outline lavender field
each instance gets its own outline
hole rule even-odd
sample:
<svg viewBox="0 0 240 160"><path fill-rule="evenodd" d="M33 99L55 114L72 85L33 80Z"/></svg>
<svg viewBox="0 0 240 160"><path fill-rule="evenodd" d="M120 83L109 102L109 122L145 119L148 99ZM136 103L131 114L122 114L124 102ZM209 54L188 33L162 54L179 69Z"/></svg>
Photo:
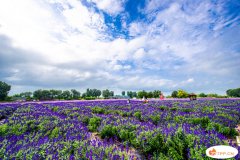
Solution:
<svg viewBox="0 0 240 160"><path fill-rule="evenodd" d="M232 146L240 150L236 143L236 137L240 131L236 129L240 122L240 99L200 99L196 101L182 100L167 100L161 101L153 100L148 103L144 103L139 100L132 100L130 104L125 100L79 101L52 102L4 103L0 104L0 159L33 159L37 160L46 159L82 159L97 160L110 159L115 160L142 159L161 160L170 159L174 160L201 159L211 159L205 155L206 149L211 146L224 144ZM234 159L240 159L239 154Z"/></svg>

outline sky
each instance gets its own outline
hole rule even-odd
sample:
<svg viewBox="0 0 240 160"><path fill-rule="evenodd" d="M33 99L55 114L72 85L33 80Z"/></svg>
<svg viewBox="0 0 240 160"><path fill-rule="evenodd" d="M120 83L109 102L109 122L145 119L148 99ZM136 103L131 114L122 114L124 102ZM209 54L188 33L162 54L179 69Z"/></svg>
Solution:
<svg viewBox="0 0 240 160"><path fill-rule="evenodd" d="M12 85L11 94L40 89L70 89L74 88L82 92L87 88L108 89L114 90L117 95L122 91L159 90L166 94L170 94L174 90L183 89L189 92L200 93L212 93L225 94L227 89L240 87L240 0L234 0L146 0L20 0L0 0L0 80Z"/></svg>

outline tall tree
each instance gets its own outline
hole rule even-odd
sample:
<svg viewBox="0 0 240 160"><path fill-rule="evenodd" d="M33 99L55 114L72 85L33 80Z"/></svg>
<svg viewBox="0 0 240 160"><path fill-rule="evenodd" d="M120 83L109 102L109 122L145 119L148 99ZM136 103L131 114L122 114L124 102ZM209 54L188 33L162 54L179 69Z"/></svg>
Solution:
<svg viewBox="0 0 240 160"><path fill-rule="evenodd" d="M127 91L127 96L130 96L128 97L133 98L133 92L131 91Z"/></svg>
<svg viewBox="0 0 240 160"><path fill-rule="evenodd" d="M187 98L188 97L188 93L186 91L182 90L178 90L177 97L180 98Z"/></svg>
<svg viewBox="0 0 240 160"><path fill-rule="evenodd" d="M143 98L143 97L147 98L147 92L144 90L140 91L137 93L137 95L139 98Z"/></svg>
<svg viewBox="0 0 240 160"><path fill-rule="evenodd" d="M137 92L132 92L132 97L137 97Z"/></svg>
<svg viewBox="0 0 240 160"><path fill-rule="evenodd" d="M122 96L125 96L125 91L122 91Z"/></svg>
<svg viewBox="0 0 240 160"><path fill-rule="evenodd" d="M37 90L33 92L33 96L34 98L39 100L42 99L42 90L40 89L38 90Z"/></svg>
<svg viewBox="0 0 240 160"><path fill-rule="evenodd" d="M235 88L237 89L230 89L226 91L227 95L231 97L240 97L240 88Z"/></svg>
<svg viewBox="0 0 240 160"><path fill-rule="evenodd" d="M9 92L11 88L12 87L8 84L4 82L0 81L0 100L5 100L6 99Z"/></svg>
<svg viewBox="0 0 240 160"><path fill-rule="evenodd" d="M173 91L171 95L173 98L177 98L178 91Z"/></svg>
<svg viewBox="0 0 240 160"><path fill-rule="evenodd" d="M66 90L62 92L62 95L63 99L68 100L72 99L71 98L71 92L67 90Z"/></svg>
<svg viewBox="0 0 240 160"><path fill-rule="evenodd" d="M80 97L80 92L75 89L71 89L72 99L79 99Z"/></svg>
<svg viewBox="0 0 240 160"><path fill-rule="evenodd" d="M201 93L197 96L202 97L206 97L208 96L204 93Z"/></svg>
<svg viewBox="0 0 240 160"><path fill-rule="evenodd" d="M155 98L159 98L161 93L161 91L159 90L154 90L153 93L153 97Z"/></svg>

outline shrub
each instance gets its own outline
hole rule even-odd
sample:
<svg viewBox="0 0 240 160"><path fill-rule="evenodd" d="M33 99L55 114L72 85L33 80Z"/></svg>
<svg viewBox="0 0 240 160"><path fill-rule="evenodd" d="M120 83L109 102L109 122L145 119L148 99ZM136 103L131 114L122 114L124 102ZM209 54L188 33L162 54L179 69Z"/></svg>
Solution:
<svg viewBox="0 0 240 160"><path fill-rule="evenodd" d="M102 129L100 133L101 138L110 138L116 136L118 136L118 130L116 126L110 125L105 125Z"/></svg>
<svg viewBox="0 0 240 160"><path fill-rule="evenodd" d="M144 134L143 132L139 138L138 136L138 138L140 142L140 146L139 146L142 151L144 155L147 155L155 153L165 152L166 150L166 146L165 144L163 135L160 133L155 133L155 134L152 132L144 132Z"/></svg>
<svg viewBox="0 0 240 160"><path fill-rule="evenodd" d="M89 131L93 132L97 131L97 129L100 125L101 121L101 118L97 117L92 117L94 118L90 118L88 125L88 127Z"/></svg>
<svg viewBox="0 0 240 160"><path fill-rule="evenodd" d="M57 127L55 127L52 131L50 135L49 134L49 138L57 138L59 135L59 128Z"/></svg>
<svg viewBox="0 0 240 160"><path fill-rule="evenodd" d="M88 116L84 116L81 121L86 125L90 124L89 123L90 118Z"/></svg>
<svg viewBox="0 0 240 160"><path fill-rule="evenodd" d="M166 106L160 106L160 108L159 106L160 110L165 111L163 110L168 110L168 107Z"/></svg>
<svg viewBox="0 0 240 160"><path fill-rule="evenodd" d="M154 116L150 116L151 120L152 120L153 124L157 125L160 120L160 115L152 115Z"/></svg>
<svg viewBox="0 0 240 160"><path fill-rule="evenodd" d="M137 118L139 120L141 120L142 116L142 113L140 111L136 111L138 112L135 112L133 116Z"/></svg>
<svg viewBox="0 0 240 160"><path fill-rule="evenodd" d="M191 108L184 108L180 110L183 112L188 112L186 113L192 112L195 110Z"/></svg>
<svg viewBox="0 0 240 160"><path fill-rule="evenodd" d="M105 111L105 109L99 107L95 107L91 109L93 113L103 114Z"/></svg>
<svg viewBox="0 0 240 160"><path fill-rule="evenodd" d="M177 111L177 107L173 107L169 109L172 111Z"/></svg>
<svg viewBox="0 0 240 160"><path fill-rule="evenodd" d="M57 112L59 109L60 108L56 106L51 109L53 112Z"/></svg>
<svg viewBox="0 0 240 160"><path fill-rule="evenodd" d="M192 123L197 125L198 124L202 125L201 126L201 127L206 128L207 128L207 127L210 122L210 121L209 117L203 117L201 118L192 118L191 121Z"/></svg>
<svg viewBox="0 0 240 160"><path fill-rule="evenodd" d="M7 135L8 129L8 125L7 124L4 124L0 125L0 135L2 136Z"/></svg>
<svg viewBox="0 0 240 160"><path fill-rule="evenodd" d="M27 131L27 126L23 125L22 127L21 124L16 124L12 126L11 129L11 133L16 135L20 135L24 133L25 133L26 129Z"/></svg>

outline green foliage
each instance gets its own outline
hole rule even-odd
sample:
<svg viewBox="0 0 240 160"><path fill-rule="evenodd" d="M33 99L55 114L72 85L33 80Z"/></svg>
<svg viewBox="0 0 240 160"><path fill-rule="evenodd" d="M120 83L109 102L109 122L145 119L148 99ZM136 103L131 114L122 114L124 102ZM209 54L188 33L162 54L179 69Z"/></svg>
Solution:
<svg viewBox="0 0 240 160"><path fill-rule="evenodd" d="M23 126L20 124L15 124L10 127L12 129L9 129L11 134L20 135L26 132L27 128L27 126L23 125Z"/></svg>
<svg viewBox="0 0 240 160"><path fill-rule="evenodd" d="M144 155L152 154L154 153L158 153L162 152L165 153L167 148L166 149L166 144L165 144L163 135L160 133L146 132L142 132L138 138L139 144L139 146L135 146L135 147L139 147Z"/></svg>
<svg viewBox="0 0 240 160"><path fill-rule="evenodd" d="M210 121L209 117L204 117L200 118L193 118L192 117L191 122L196 125L199 124L202 126L200 127L206 128L207 128L207 127L210 122Z"/></svg>
<svg viewBox="0 0 240 160"><path fill-rule="evenodd" d="M80 92L75 89L71 89L71 93L72 99L79 99L81 94Z"/></svg>
<svg viewBox="0 0 240 160"><path fill-rule="evenodd" d="M11 88L11 86L4 82L0 81L0 100L6 100L4 99L8 97L7 96Z"/></svg>
<svg viewBox="0 0 240 160"><path fill-rule="evenodd" d="M181 111L183 112L190 113L188 112L193 112L195 110L192 108L182 108Z"/></svg>
<svg viewBox="0 0 240 160"><path fill-rule="evenodd" d="M102 114L105 112L105 109L100 107L94 107L91 109L93 113Z"/></svg>
<svg viewBox="0 0 240 160"><path fill-rule="evenodd" d="M61 130L57 127L55 127L52 131L50 135L49 134L49 138L57 138L59 135L59 130Z"/></svg>
<svg viewBox="0 0 240 160"><path fill-rule="evenodd" d="M143 98L143 97L147 98L147 92L144 90L140 91L137 93L138 98Z"/></svg>
<svg viewBox="0 0 240 160"><path fill-rule="evenodd" d="M0 125L0 136L4 136L7 135L8 129L9 128L7 124L4 124Z"/></svg>
<svg viewBox="0 0 240 160"><path fill-rule="evenodd" d="M90 118L88 116L84 116L81 121L86 125L90 124L89 123Z"/></svg>
<svg viewBox="0 0 240 160"><path fill-rule="evenodd" d="M202 97L207 97L207 94L203 93L201 93L197 96Z"/></svg>
<svg viewBox="0 0 240 160"><path fill-rule="evenodd" d="M170 111L177 111L179 109L177 107L174 107L170 108Z"/></svg>
<svg viewBox="0 0 240 160"><path fill-rule="evenodd" d="M53 112L57 112L59 109L60 108L56 106L51 109Z"/></svg>
<svg viewBox="0 0 240 160"><path fill-rule="evenodd" d="M187 155L187 149L188 145L186 140L186 136L183 132L181 128L179 128L175 134L173 136L168 138L166 143L168 148L168 153L169 157L170 157L175 160L175 159L178 160L184 160Z"/></svg>
<svg viewBox="0 0 240 160"><path fill-rule="evenodd" d="M159 106L160 110L165 111L163 110L167 110L170 109L166 106Z"/></svg>
<svg viewBox="0 0 240 160"><path fill-rule="evenodd" d="M88 127L89 131L94 132L98 130L96 129L100 126L101 122L101 118L97 117L92 117L94 118L90 118L88 125Z"/></svg>
<svg viewBox="0 0 240 160"><path fill-rule="evenodd" d="M176 116L175 115L174 120L176 123L181 123L185 122L185 117L183 116Z"/></svg>
<svg viewBox="0 0 240 160"><path fill-rule="evenodd" d="M102 95L104 98L108 98L112 96L114 96L114 92L107 89L102 91Z"/></svg>
<svg viewBox="0 0 240 160"><path fill-rule="evenodd" d="M202 112L205 113L210 113L214 112L215 108L211 106L205 106L202 108Z"/></svg>
<svg viewBox="0 0 240 160"><path fill-rule="evenodd" d="M209 93L211 94L207 94L207 98L208 97L218 98L220 96L218 94L214 93Z"/></svg>
<svg viewBox="0 0 240 160"><path fill-rule="evenodd" d="M177 97L180 98L187 98L188 97L188 93L186 91L182 90L178 90Z"/></svg>
<svg viewBox="0 0 240 160"><path fill-rule="evenodd" d="M136 138L136 134L134 130L128 129L120 129L120 131L118 135L119 138L124 141L129 141L130 142Z"/></svg>
<svg viewBox="0 0 240 160"><path fill-rule="evenodd" d="M61 95L62 98L66 100L70 100L72 96L71 97L71 92L67 90L65 91L63 91Z"/></svg>
<svg viewBox="0 0 240 160"><path fill-rule="evenodd" d="M138 91L137 96L139 98L144 98L142 97L149 98L159 98L159 97L161 93L161 91L159 90L150 91L148 92L144 90L140 91Z"/></svg>
<svg viewBox="0 0 240 160"><path fill-rule="evenodd" d="M101 90L95 89L91 89L87 88L86 92L82 94L82 96L85 100L86 97L94 97L94 98L98 97L102 94ZM88 100L90 100L89 98Z"/></svg>
<svg viewBox="0 0 240 160"><path fill-rule="evenodd" d="M97 98L95 97L84 97L85 100L95 100Z"/></svg>
<svg viewBox="0 0 240 160"><path fill-rule="evenodd" d="M137 118L139 120L143 119L142 118L142 113L139 111L136 112L132 115Z"/></svg>
<svg viewBox="0 0 240 160"><path fill-rule="evenodd" d="M118 135L118 130L116 126L110 125L105 125L102 129L100 133L101 138L110 138Z"/></svg>
<svg viewBox="0 0 240 160"><path fill-rule="evenodd" d="M240 97L240 88L235 88L237 89L230 89L226 91L227 95L231 97Z"/></svg>
<svg viewBox="0 0 240 160"><path fill-rule="evenodd" d="M150 116L151 121L152 119L153 124L157 125L160 120L160 115L154 115Z"/></svg>
<svg viewBox="0 0 240 160"><path fill-rule="evenodd" d="M173 98L177 98L178 96L178 91L173 91L171 95Z"/></svg>

